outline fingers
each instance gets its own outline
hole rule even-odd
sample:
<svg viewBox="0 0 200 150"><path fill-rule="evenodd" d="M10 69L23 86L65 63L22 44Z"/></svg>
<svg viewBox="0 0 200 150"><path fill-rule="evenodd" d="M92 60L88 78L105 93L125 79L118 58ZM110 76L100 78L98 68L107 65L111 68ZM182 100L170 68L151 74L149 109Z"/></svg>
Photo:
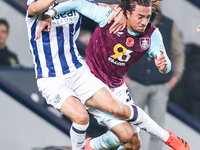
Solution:
<svg viewBox="0 0 200 150"><path fill-rule="evenodd" d="M44 15L43 18L43 19L40 23L40 25L35 37L34 41L35 41L40 38L40 35L42 31L49 32L50 32L51 28L51 19L48 15Z"/></svg>
<svg viewBox="0 0 200 150"><path fill-rule="evenodd" d="M160 71L165 72L166 72L167 68L167 63L168 65L167 60L164 55L164 51L160 50L161 53L159 57L155 54L154 57L155 64Z"/></svg>
<svg viewBox="0 0 200 150"><path fill-rule="evenodd" d="M116 25L114 24L110 27L109 31L110 29L110 33L114 33L115 34L120 31L124 30L126 26L126 24L120 24ZM116 22L116 24L117 24L117 23Z"/></svg>
<svg viewBox="0 0 200 150"><path fill-rule="evenodd" d="M123 29L123 26L118 24L116 22L114 23L113 24L109 29L110 33L114 33L115 34Z"/></svg>
<svg viewBox="0 0 200 150"><path fill-rule="evenodd" d="M123 15L122 11L120 11L115 13L109 18L109 22L107 23L111 23L114 19L114 22L109 29L110 33L114 33L115 34L120 31L124 30L126 26L126 17Z"/></svg>
<svg viewBox="0 0 200 150"><path fill-rule="evenodd" d="M109 25L112 21L112 19L113 21L116 16L116 13L115 13L109 18L108 23Z"/></svg>
<svg viewBox="0 0 200 150"><path fill-rule="evenodd" d="M40 33L42 32L42 28L39 28L36 34L34 41L35 41L40 38Z"/></svg>
<svg viewBox="0 0 200 150"><path fill-rule="evenodd" d="M162 54L165 52L163 50L159 50L161 53Z"/></svg>
<svg viewBox="0 0 200 150"><path fill-rule="evenodd" d="M164 55L164 51L160 50L161 54L159 57L158 59L157 57L157 64L158 66L167 65L167 61Z"/></svg>
<svg viewBox="0 0 200 150"><path fill-rule="evenodd" d="M47 30L44 31L49 32L50 32L51 28L51 24L50 22L47 26Z"/></svg>
<svg viewBox="0 0 200 150"><path fill-rule="evenodd" d="M161 53L159 57L158 58L157 54L154 55L154 59L157 67L158 66L159 66L166 63L167 61L164 55L164 51L160 50Z"/></svg>
<svg viewBox="0 0 200 150"><path fill-rule="evenodd" d="M157 59L157 54L155 54L154 57L154 59L158 60Z"/></svg>

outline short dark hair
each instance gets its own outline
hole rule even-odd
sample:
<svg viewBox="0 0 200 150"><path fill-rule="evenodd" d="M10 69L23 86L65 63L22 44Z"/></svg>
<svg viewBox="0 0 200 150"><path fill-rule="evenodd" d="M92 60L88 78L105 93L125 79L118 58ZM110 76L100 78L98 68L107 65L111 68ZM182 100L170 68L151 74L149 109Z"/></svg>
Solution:
<svg viewBox="0 0 200 150"><path fill-rule="evenodd" d="M7 26L8 31L9 33L9 25L7 21L8 20L2 19L0 19L0 24L3 24Z"/></svg>
<svg viewBox="0 0 200 150"><path fill-rule="evenodd" d="M138 5L145 6L147 7L152 6L152 12L156 13L160 12L159 7L155 4L153 4L157 1L163 1L161 0L121 0L121 3L119 3L119 7L121 7L124 15L127 17L126 13L127 9L130 13L135 10L136 3Z"/></svg>

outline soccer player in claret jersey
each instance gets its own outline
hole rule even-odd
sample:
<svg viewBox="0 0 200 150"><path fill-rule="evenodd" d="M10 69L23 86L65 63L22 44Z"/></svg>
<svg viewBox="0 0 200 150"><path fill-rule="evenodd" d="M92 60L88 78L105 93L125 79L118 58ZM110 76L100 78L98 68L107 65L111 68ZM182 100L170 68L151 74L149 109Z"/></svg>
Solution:
<svg viewBox="0 0 200 150"><path fill-rule="evenodd" d="M161 73L168 73L171 69L171 63L165 51L160 32L156 27L149 23L149 21L151 14L152 5L151 0L123 0L119 5L122 9L123 12L126 17L127 28L116 34L110 34L109 31L110 24L107 24L108 20L108 16L112 15L112 10L108 8L98 6L90 3L84 0L70 0L63 3L46 13L52 17L63 12L71 10L75 10L99 23L95 31L92 36L86 51L86 56L87 62L91 70L97 78L101 79L105 83L107 84L121 102L125 104L132 104L134 115L132 121L128 121L133 125L135 125L154 135L166 144L173 148L175 150L190 150L189 145L183 140L174 135L172 132L164 130L155 123L145 112L135 105L130 97L128 98L127 88L124 82L123 77L128 70L130 66L143 56L143 54L147 52L152 58L154 56L155 64ZM101 110L89 107L89 112L93 114L97 119L99 123L102 123L110 128L114 132L109 132L109 131L102 136L92 139L90 138L86 139L86 150L91 150L107 148L111 148L110 142L113 147L122 144L116 138L113 140L113 133L117 134L116 126L122 124L119 119L112 117ZM118 148L119 149L134 149L134 138L132 141Z"/></svg>

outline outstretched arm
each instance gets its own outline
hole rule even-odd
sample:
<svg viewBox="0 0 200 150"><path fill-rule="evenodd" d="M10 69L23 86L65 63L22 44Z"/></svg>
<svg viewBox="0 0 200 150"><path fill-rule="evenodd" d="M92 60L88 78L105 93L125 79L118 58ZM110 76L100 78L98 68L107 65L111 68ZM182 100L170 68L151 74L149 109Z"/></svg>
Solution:
<svg viewBox="0 0 200 150"><path fill-rule="evenodd" d="M53 9L48 11L46 14L47 14L51 17L64 12L72 10L76 10L77 11L96 22L99 23L99 26L102 27L109 23L113 20L116 20L110 28L110 33L116 33L121 30L123 30L126 26L126 19L121 10L122 9L117 7L119 6L115 4L111 5L100 3L101 7L93 4L87 1L83 0L70 0L61 3ZM35 40L37 40L39 37L42 30L47 31L49 32L51 27L50 19L48 16L44 16L43 19L40 24L40 27L37 33ZM114 11L109 7L106 6L110 6L114 9L118 11L116 12ZM47 26L47 29L44 28Z"/></svg>
<svg viewBox="0 0 200 150"><path fill-rule="evenodd" d="M49 8L49 6L50 6L56 1L54 0L38 0L32 3L28 6L28 13L30 16L34 16L39 14L43 12Z"/></svg>
<svg viewBox="0 0 200 150"><path fill-rule="evenodd" d="M165 49L162 38L160 31L156 28L152 34L151 36L150 43L151 41L150 46L150 47L148 51L147 51L150 57L154 57L155 64L160 72L163 73L167 73L171 71L171 62L165 50Z"/></svg>
<svg viewBox="0 0 200 150"><path fill-rule="evenodd" d="M108 22L109 18L111 17L114 12L110 7L107 7L99 6L93 3L89 2L85 0L68 0L68 1L61 3L55 7L53 8L56 10L56 14L60 14L65 12L68 11L74 10L89 18L94 21L98 23L100 27L104 27ZM53 17L52 15L51 17Z"/></svg>

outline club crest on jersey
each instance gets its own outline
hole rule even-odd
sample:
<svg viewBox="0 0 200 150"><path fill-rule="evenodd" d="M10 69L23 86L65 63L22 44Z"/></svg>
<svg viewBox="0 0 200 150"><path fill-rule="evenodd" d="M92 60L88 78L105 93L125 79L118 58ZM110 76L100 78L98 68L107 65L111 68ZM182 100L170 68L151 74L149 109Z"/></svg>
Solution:
<svg viewBox="0 0 200 150"><path fill-rule="evenodd" d="M56 103L59 103L61 99L59 94L58 94L54 97L53 101Z"/></svg>
<svg viewBox="0 0 200 150"><path fill-rule="evenodd" d="M150 38L148 37L143 37L141 38L140 39L140 46L143 50L147 50L149 48L150 44Z"/></svg>
<svg viewBox="0 0 200 150"><path fill-rule="evenodd" d="M126 44L128 47L132 47L134 44L134 39L129 37L129 38L126 39Z"/></svg>

